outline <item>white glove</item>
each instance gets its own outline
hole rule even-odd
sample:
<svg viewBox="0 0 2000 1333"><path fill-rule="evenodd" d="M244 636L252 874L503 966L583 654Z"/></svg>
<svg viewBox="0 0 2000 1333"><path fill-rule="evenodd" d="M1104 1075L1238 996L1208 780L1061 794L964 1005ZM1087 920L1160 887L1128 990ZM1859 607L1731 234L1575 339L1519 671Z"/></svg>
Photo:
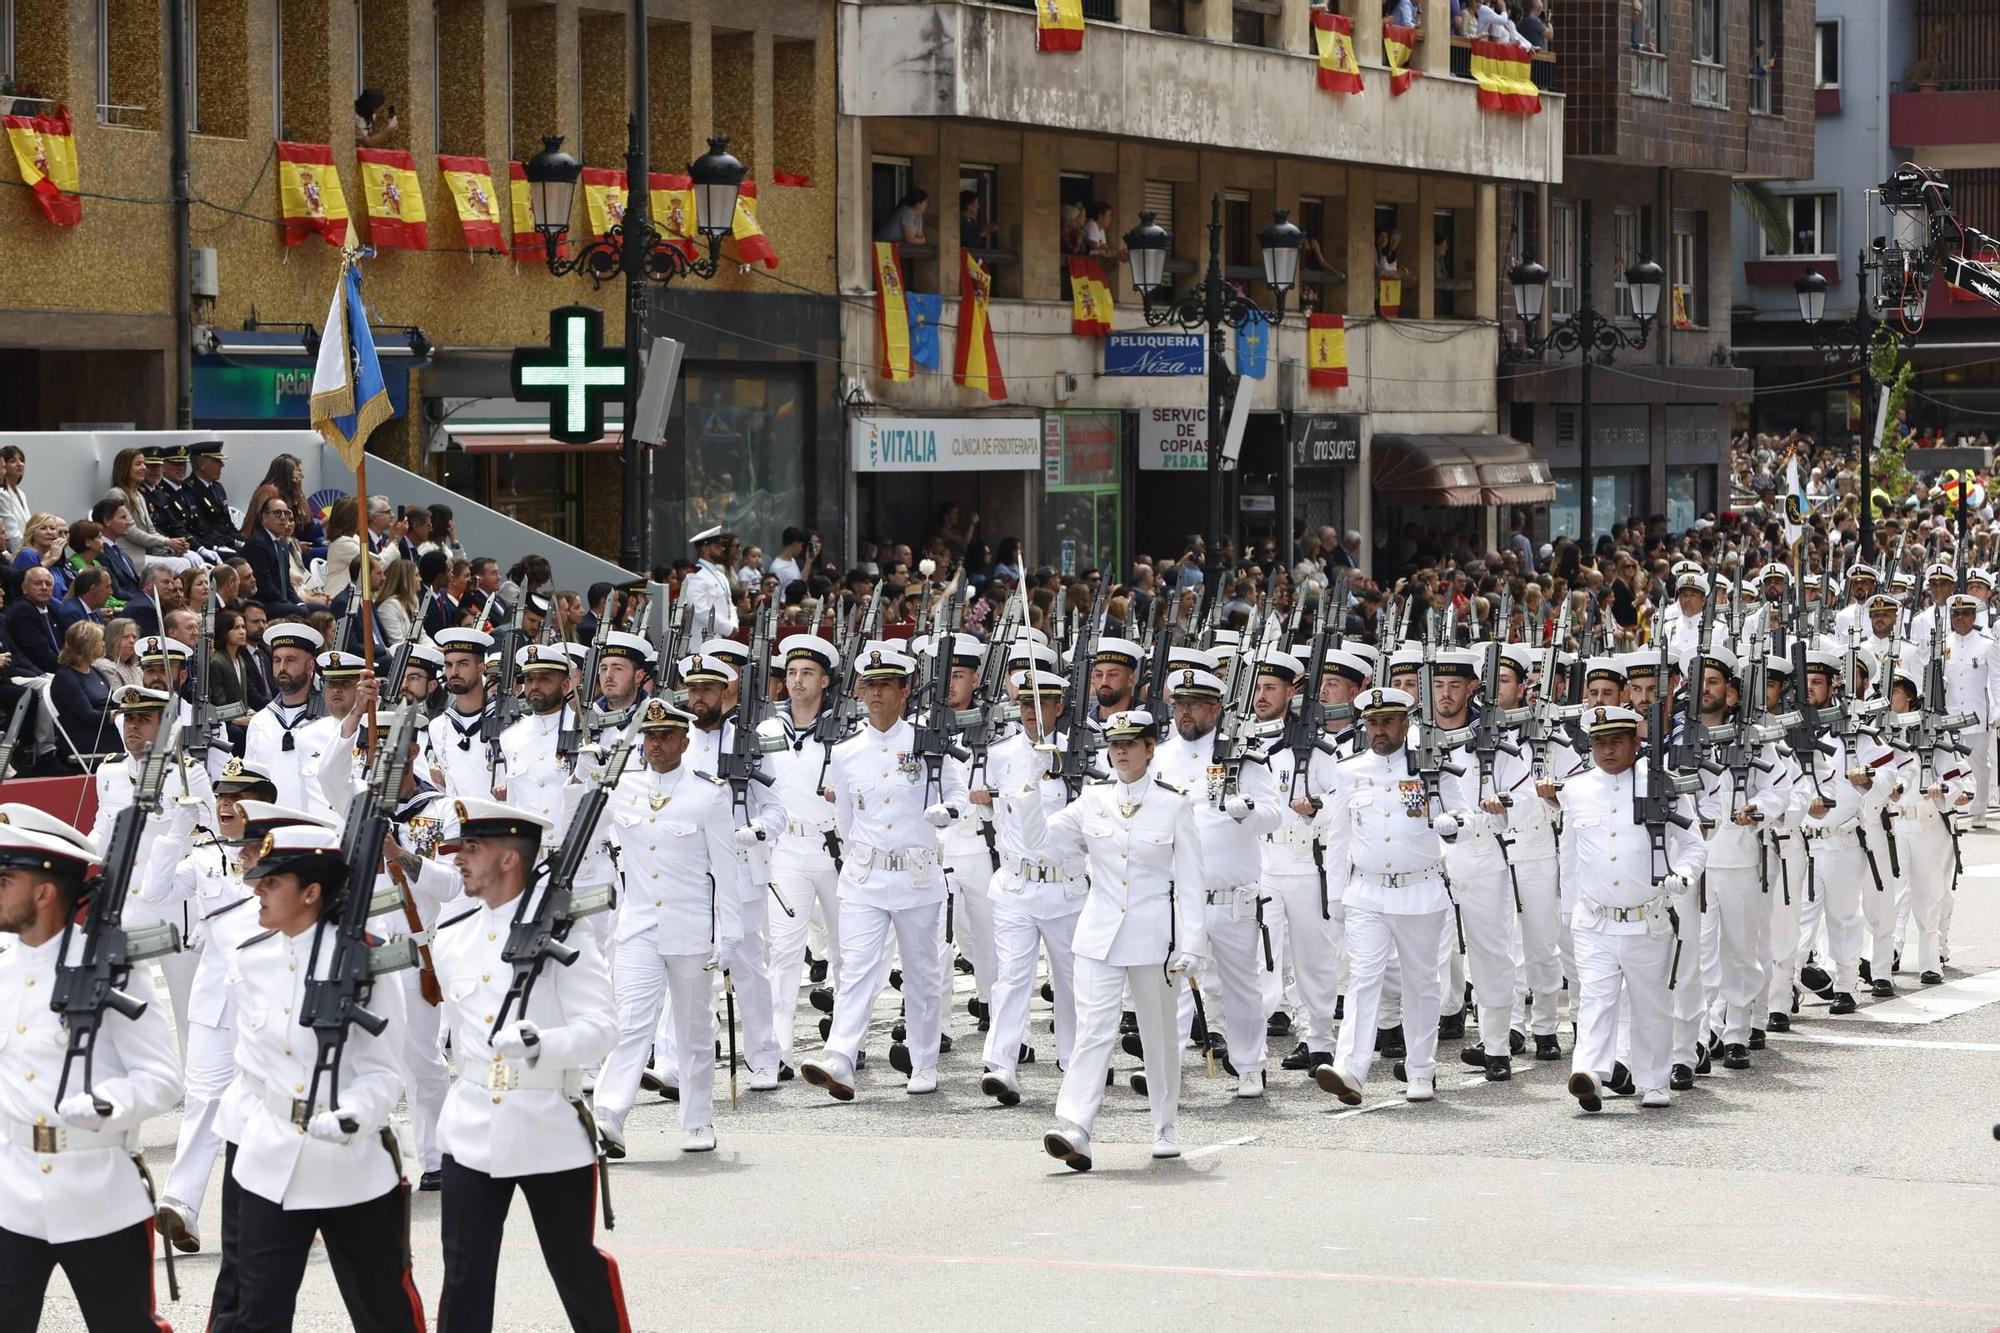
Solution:
<svg viewBox="0 0 2000 1333"><path fill-rule="evenodd" d="M739 846L747 848L752 847L764 839L763 829L753 825L749 825L735 829L734 837Z"/></svg>
<svg viewBox="0 0 2000 1333"><path fill-rule="evenodd" d="M509 1062L532 1069L540 1058L541 1048L538 1030L533 1024L525 1020L514 1020L492 1039L491 1046L496 1055Z"/></svg>
<svg viewBox="0 0 2000 1333"><path fill-rule="evenodd" d="M314 1139L329 1143L344 1144L351 1142L353 1137L340 1123L345 1113L338 1108L319 1112L311 1117L307 1125L307 1134Z"/></svg>
<svg viewBox="0 0 2000 1333"><path fill-rule="evenodd" d="M1433 830L1442 841L1454 842L1462 829L1462 822L1457 815L1447 812L1438 814L1432 821Z"/></svg>
<svg viewBox="0 0 2000 1333"><path fill-rule="evenodd" d="M924 819L934 828L943 829L955 822L958 817L957 811L947 804L939 803L929 806L924 812Z"/></svg>
<svg viewBox="0 0 2000 1333"><path fill-rule="evenodd" d="M1690 882L1688 878L1676 872L1665 875L1660 881L1658 886L1660 890L1670 896L1678 897L1686 894L1690 887Z"/></svg>
<svg viewBox="0 0 2000 1333"><path fill-rule="evenodd" d="M1226 798L1223 804L1223 811L1235 821L1240 823L1247 819L1255 808L1250 801L1239 795L1233 795Z"/></svg>
<svg viewBox="0 0 2000 1333"><path fill-rule="evenodd" d="M190 840L199 820L200 808L198 804L185 804L177 799L169 800L167 808L170 812L167 821L166 836L181 840Z"/></svg>
<svg viewBox="0 0 2000 1333"><path fill-rule="evenodd" d="M112 1102L112 1112L101 1116L96 1107L93 1094L86 1092L76 1092L64 1097L57 1105L57 1112L61 1119L72 1128L85 1131L98 1132L112 1129L120 1109Z"/></svg>
<svg viewBox="0 0 2000 1333"><path fill-rule="evenodd" d="M1178 976L1191 974L1197 970L1200 962L1199 956L1185 951L1176 951L1171 955L1166 968L1169 975Z"/></svg>

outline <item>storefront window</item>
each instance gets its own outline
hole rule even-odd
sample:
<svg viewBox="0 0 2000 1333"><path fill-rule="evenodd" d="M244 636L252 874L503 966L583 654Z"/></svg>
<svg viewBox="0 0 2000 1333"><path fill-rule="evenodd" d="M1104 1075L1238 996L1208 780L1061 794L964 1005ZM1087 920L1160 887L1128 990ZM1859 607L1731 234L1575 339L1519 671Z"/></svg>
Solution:
<svg viewBox="0 0 2000 1333"><path fill-rule="evenodd" d="M668 562L686 552L686 538L716 524L769 554L776 550L784 527L806 523L805 477L810 409L804 375L741 373L718 367L693 367L682 372L681 401L669 431L669 446L653 452L653 522L644 537L650 561Z"/></svg>
<svg viewBox="0 0 2000 1333"><path fill-rule="evenodd" d="M1039 525L1041 561L1067 574L1098 567L1114 582L1118 579L1117 554L1121 545L1123 508L1122 503L1123 415L1119 413L1063 412L1047 414L1044 421L1044 491Z"/></svg>
<svg viewBox="0 0 2000 1333"><path fill-rule="evenodd" d="M1593 525L1599 533L1608 531L1614 522L1640 512L1640 497L1644 494L1645 474L1643 469L1596 470L1593 475ZM1579 538L1579 473L1573 469L1555 473L1556 497L1550 509L1550 539L1567 536L1575 540Z"/></svg>
<svg viewBox="0 0 2000 1333"><path fill-rule="evenodd" d="M571 545L579 545L579 497L583 458L570 452L473 452L455 449L442 454L441 484L508 517Z"/></svg>

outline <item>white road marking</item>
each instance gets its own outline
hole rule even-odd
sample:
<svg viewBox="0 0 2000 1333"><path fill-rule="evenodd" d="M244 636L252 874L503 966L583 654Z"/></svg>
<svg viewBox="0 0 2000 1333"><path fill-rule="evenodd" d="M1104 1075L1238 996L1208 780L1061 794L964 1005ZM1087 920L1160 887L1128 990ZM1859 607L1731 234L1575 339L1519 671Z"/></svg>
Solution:
<svg viewBox="0 0 2000 1333"><path fill-rule="evenodd" d="M1194 1159L1217 1154L1227 1149L1248 1144L1255 1141L1259 1136L1255 1134L1249 1134L1240 1137L1194 1149L1182 1154L1185 1159Z"/></svg>
<svg viewBox="0 0 2000 1333"><path fill-rule="evenodd" d="M1791 1032L1768 1034L1771 1041L1793 1041L1813 1044L1987 1053L2000 1053L2000 1043L1929 1041L1905 1038L1836 1035Z"/></svg>
<svg viewBox="0 0 2000 1333"><path fill-rule="evenodd" d="M1837 1021L1902 1024L1929 1024L2000 1001L2000 969L1978 974L1939 986L1921 986L1907 990L1895 998L1865 1006L1852 1015L1842 1016Z"/></svg>

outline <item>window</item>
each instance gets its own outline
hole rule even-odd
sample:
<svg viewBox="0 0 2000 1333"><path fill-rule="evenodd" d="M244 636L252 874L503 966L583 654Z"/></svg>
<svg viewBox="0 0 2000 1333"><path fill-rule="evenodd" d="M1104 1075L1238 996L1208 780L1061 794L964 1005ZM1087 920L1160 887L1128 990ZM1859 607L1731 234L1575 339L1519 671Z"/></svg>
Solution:
<svg viewBox="0 0 2000 1333"><path fill-rule="evenodd" d="M1549 215L1550 245L1549 271L1550 275L1547 308L1552 318L1568 318L1578 309L1578 249L1579 229L1578 206L1573 202L1551 203Z"/></svg>
<svg viewBox="0 0 2000 1333"><path fill-rule="evenodd" d="M145 0L95 0L96 58L95 96L99 124L150 129L159 127L161 110L165 104L162 42L164 30L157 5Z"/></svg>
<svg viewBox="0 0 2000 1333"><path fill-rule="evenodd" d="M11 79L14 74L14 9L13 0L0 0L0 79Z"/></svg>
<svg viewBox="0 0 2000 1333"><path fill-rule="evenodd" d="M1776 96L1774 88L1779 72L1775 62L1779 44L1771 0L1750 0L1749 15L1751 53L1749 71L1750 111L1763 114L1771 114Z"/></svg>
<svg viewBox="0 0 2000 1333"><path fill-rule="evenodd" d="M1328 292L1317 284L1326 281L1326 276L1334 271L1334 265L1324 251L1326 235L1326 201L1318 197L1300 197L1296 221L1302 232L1299 297L1303 308L1318 308L1328 300Z"/></svg>
<svg viewBox="0 0 2000 1333"><path fill-rule="evenodd" d="M1432 237L1433 315L1440 319L1457 317L1456 303L1458 291L1467 286L1458 280L1457 272L1458 216L1455 210L1435 210L1433 217Z"/></svg>
<svg viewBox="0 0 2000 1333"><path fill-rule="evenodd" d="M1786 196L1782 200L1790 226L1789 246L1774 246L1769 236L1762 236L1763 255L1768 258L1829 258L1837 253L1838 195L1829 193Z"/></svg>
<svg viewBox="0 0 2000 1333"><path fill-rule="evenodd" d="M1695 0L1695 21L1691 101L1698 105L1727 107L1727 71L1725 65L1723 0Z"/></svg>
<svg viewBox="0 0 2000 1333"><path fill-rule="evenodd" d="M871 235L879 235L896 210L900 202L912 189L912 163L909 158L877 156L873 160L871 166Z"/></svg>
<svg viewBox="0 0 2000 1333"><path fill-rule="evenodd" d="M1274 40L1278 22L1279 5L1275 0L1235 0L1232 12L1232 39L1237 45L1272 46L1279 44Z"/></svg>
<svg viewBox="0 0 2000 1333"><path fill-rule="evenodd" d="M1152 31L1179 34L1187 33L1185 0L1150 0L1150 27Z"/></svg>
<svg viewBox="0 0 2000 1333"><path fill-rule="evenodd" d="M1640 209L1632 206L1618 206L1613 208L1614 262L1614 293L1616 301L1616 318L1620 320L1636 320L1636 312L1630 287L1625 278L1626 271L1646 256L1644 220Z"/></svg>
<svg viewBox="0 0 2000 1333"><path fill-rule="evenodd" d="M1840 24L1836 22L1819 22L1815 28L1815 88L1838 88L1840 81Z"/></svg>
<svg viewBox="0 0 2000 1333"><path fill-rule="evenodd" d="M1003 252L1009 249L1003 232L998 229L999 206L998 169L991 165L960 163L959 188L960 197L952 202L957 211L960 247L981 252ZM965 217L963 196L968 193L976 199L977 211L971 219Z"/></svg>
<svg viewBox="0 0 2000 1333"><path fill-rule="evenodd" d="M1656 55L1661 54L1661 12L1667 0L1633 0L1629 37L1631 48L1636 52Z"/></svg>
<svg viewBox="0 0 2000 1333"><path fill-rule="evenodd" d="M1255 265L1261 273L1261 263L1254 248L1251 201L1247 191L1229 190L1224 193L1223 212L1223 260L1226 276L1236 277L1230 270L1246 270Z"/></svg>
<svg viewBox="0 0 2000 1333"><path fill-rule="evenodd" d="M1671 270L1669 275L1671 286L1671 305L1667 315L1675 329L1688 329L1696 327L1700 321L1699 294L1699 275L1698 216L1694 212L1676 210L1672 222Z"/></svg>

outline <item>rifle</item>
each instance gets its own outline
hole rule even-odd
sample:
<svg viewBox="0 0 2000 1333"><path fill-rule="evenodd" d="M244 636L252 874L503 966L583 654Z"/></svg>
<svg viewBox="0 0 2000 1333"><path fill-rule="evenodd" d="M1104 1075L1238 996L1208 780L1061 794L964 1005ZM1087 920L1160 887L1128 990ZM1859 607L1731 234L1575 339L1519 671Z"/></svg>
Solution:
<svg viewBox="0 0 2000 1333"><path fill-rule="evenodd" d="M1699 703L1704 656L1707 652L1713 625L1714 601L1713 597L1705 599L1698 631L1695 655L1691 675L1684 682L1684 695L1678 727L1671 741L1670 766L1680 773L1690 774L1700 771L1718 774L1724 770L1710 757L1710 735L1701 718ZM1657 687L1659 693L1671 693L1671 651L1667 636L1661 635Z"/></svg>
<svg viewBox="0 0 2000 1333"><path fill-rule="evenodd" d="M299 1023L314 1033L317 1049L311 1086L305 1099L295 1104L295 1117L308 1114L318 1102L322 1079L327 1086L325 1105L337 1108L340 1065L351 1028L357 1024L377 1038L386 1030L387 1020L367 1008L377 975L413 965L416 960L415 941L405 936L377 948L370 943L366 925L375 908L372 884L408 768L417 707L406 703L397 707L387 740L378 748L367 784L350 801L338 858L346 869L346 888L332 932L334 941L331 966L325 977L319 976L318 959L327 931L316 927ZM341 1124L350 1134L358 1127L349 1120Z"/></svg>
<svg viewBox="0 0 2000 1333"><path fill-rule="evenodd" d="M489 748L489 781L496 775L500 754L500 737L525 711L526 705L518 694L519 670L517 641L521 634L521 608L517 605L510 614L509 623L494 632L495 645L499 652L500 666L493 704L481 721L481 739ZM493 599L489 597L487 608L490 612Z"/></svg>
<svg viewBox="0 0 2000 1333"><path fill-rule="evenodd" d="M817 786L823 789L833 749L850 735L856 716L854 697L860 651L879 618L881 605L881 583L875 583L868 606L849 622L846 633L838 644L841 664L834 674L813 727L813 736L823 747L822 769ZM838 869L842 865L841 847L837 831L829 828L825 835L827 848Z"/></svg>
<svg viewBox="0 0 2000 1333"><path fill-rule="evenodd" d="M1321 601L1296 708L1287 718L1283 745L1293 753L1293 767L1289 797L1297 800L1300 784L1308 779L1310 762L1315 753L1337 754L1337 747L1326 739L1327 708L1319 699L1329 635L1336 632L1330 622L1340 611ZM1330 891L1323 844L1315 835L1310 844L1319 885L1323 919L1330 919ZM1316 813L1323 807L1320 798L1312 795L1307 782L1307 799Z"/></svg>
<svg viewBox="0 0 2000 1333"><path fill-rule="evenodd" d="M1409 772L1421 779L1427 813L1441 801L1441 775L1462 776L1464 769L1448 760L1449 749L1472 738L1473 729L1469 727L1446 733L1436 723L1434 673L1439 615L1433 610L1426 616L1422 659L1419 669L1419 703L1421 721L1412 723L1415 743L1408 751Z"/></svg>
<svg viewBox="0 0 2000 1333"><path fill-rule="evenodd" d="M967 788L984 785L990 749L1008 720L1005 687L1008 657L1017 626L1014 607L1010 602L990 636L971 708L957 715L955 722L970 756L967 774ZM1000 869L994 824L989 820L978 821L979 832L986 846L992 869Z"/></svg>
<svg viewBox="0 0 2000 1333"><path fill-rule="evenodd" d="M177 951L182 946L174 927L166 923L129 930L122 923L123 912L135 872L135 862L148 818L159 810L168 761L176 749L179 719L168 715L160 734L143 757L131 804L117 815L99 874L87 884L83 896L88 908L80 924L74 916L64 924L50 1006L63 1017L69 1038L55 1100L63 1100L74 1065L81 1060L84 1091L92 1091L95 1042L107 1008L134 1022L143 1014L147 1005L125 991L133 963ZM28 709L25 702L17 707L8 729L7 744L10 748ZM111 1115L112 1105L92 1093L100 1115ZM80 929L83 938L73 963L71 941Z"/></svg>
<svg viewBox="0 0 2000 1333"><path fill-rule="evenodd" d="M1533 709L1502 710L1497 701L1498 674L1502 661L1502 645L1497 639L1488 642L1483 678L1492 693L1473 722L1470 746L1477 759L1479 778L1478 797L1482 801L1489 795L1497 796L1503 806L1512 806L1512 796L1496 790L1495 773L1498 753L1519 757L1519 746L1509 741L1505 733L1509 729L1532 719Z"/></svg>
<svg viewBox="0 0 2000 1333"><path fill-rule="evenodd" d="M1670 824L1689 829L1694 822L1677 808L1679 796L1698 790L1701 782L1696 774L1675 774L1669 763L1669 744L1666 732L1668 690L1658 691L1649 707L1647 740L1645 745L1646 791L1634 797L1633 822L1646 828L1650 849L1649 873L1654 887L1673 869L1667 842L1667 829ZM1669 989L1675 985L1681 944L1678 939L1670 968ZM1670 905L1668 911L1678 937L1679 927L1678 914Z"/></svg>
<svg viewBox="0 0 2000 1333"><path fill-rule="evenodd" d="M244 713L246 705L240 700L223 707L214 705L211 683L211 665L216 595L212 587L200 621L200 631L191 662L192 698L190 702L191 714L188 731L192 733L186 744L186 752L198 764L205 763L208 751L216 742L216 729L223 723Z"/></svg>
<svg viewBox="0 0 2000 1333"><path fill-rule="evenodd" d="M1732 774L1732 817L1740 811L1742 799L1749 787L1751 771L1770 772L1774 766L1758 756L1760 748L1782 738L1782 729L1765 725L1763 720L1767 665L1764 658L1762 627L1753 627L1736 711L1727 738L1717 750L1718 763Z"/></svg>
<svg viewBox="0 0 2000 1333"><path fill-rule="evenodd" d="M731 785L733 812L740 824L747 819L748 786L753 781L769 787L774 779L763 770L757 729L769 707L769 674L777 608L768 604L756 615L749 656L740 680L731 743L718 756L718 775Z"/></svg>
<svg viewBox="0 0 2000 1333"><path fill-rule="evenodd" d="M1547 643L1536 698L1527 723L1522 728L1521 739L1530 746L1534 774L1539 781L1547 777L1547 752L1565 718L1567 707L1554 699L1554 677L1564 641L1570 630L1571 608L1569 598L1565 595ZM1580 672L1580 665L1572 668L1572 677ZM1570 719L1577 715L1568 713Z"/></svg>
<svg viewBox="0 0 2000 1333"><path fill-rule="evenodd" d="M574 880L589 852L589 846L607 802L622 777L639 735L637 718L622 734L607 759L601 777L582 797L561 845L542 865L542 892L537 899L534 882L519 896L502 956L515 972L489 1032L496 1037L513 1013L525 1014L535 984L549 961L565 967L573 964L579 952L565 942L576 920L611 909L615 890L608 885L579 895L573 891Z"/></svg>
<svg viewBox="0 0 2000 1333"><path fill-rule="evenodd" d="M580 733L585 727L586 700L595 700L598 692L597 680L599 663L613 622L611 611L611 598L616 595L625 600L620 589L607 593L603 611L593 634L582 677L582 693L577 699L575 712L576 724L574 728L564 727L558 737L557 754L576 754L580 746Z"/></svg>
<svg viewBox="0 0 2000 1333"><path fill-rule="evenodd" d="M1100 744L1100 734L1090 726L1091 703L1089 677L1099 638L1103 612L1108 600L1110 584L1106 581L1099 584L1087 623L1080 627L1069 657L1070 679L1066 711L1068 742L1058 761L1059 773L1073 801L1079 796L1086 781L1101 772L1094 763L1094 756Z"/></svg>

